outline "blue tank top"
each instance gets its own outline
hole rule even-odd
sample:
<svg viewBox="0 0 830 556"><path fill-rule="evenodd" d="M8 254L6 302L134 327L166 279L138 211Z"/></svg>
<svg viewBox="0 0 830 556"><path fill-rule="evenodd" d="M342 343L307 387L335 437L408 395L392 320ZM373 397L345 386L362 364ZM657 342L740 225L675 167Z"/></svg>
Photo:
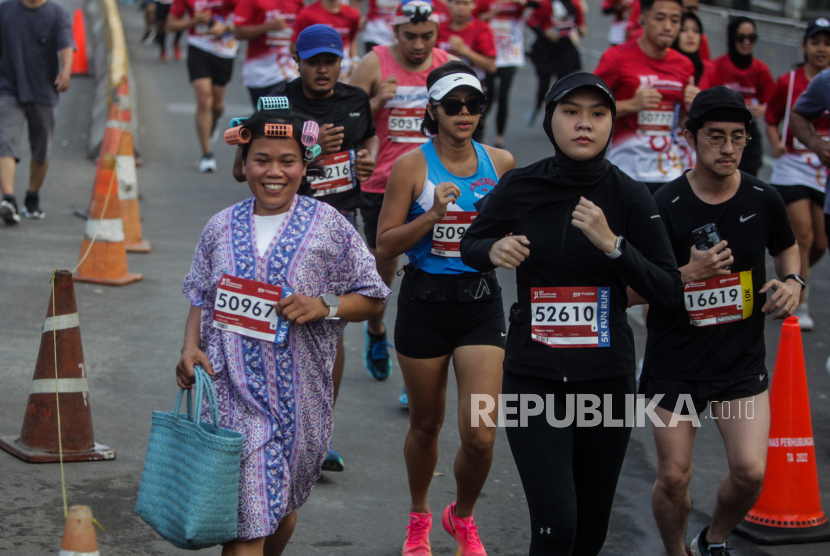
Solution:
<svg viewBox="0 0 830 556"><path fill-rule="evenodd" d="M474 203L485 196L498 183L498 176L489 155L483 146L472 140L478 159L478 166L474 175L463 177L457 176L446 170L435 150L432 139L420 147L426 159L427 173L423 189L420 195L412 205L407 216L407 222L412 221L432 208L436 186L443 182L452 182L460 188L461 194L456 203L451 203L448 207L447 215L420 241L406 253L410 261L415 267L431 274L455 274L478 271L464 264L460 257L460 240L469 225L477 214Z"/></svg>

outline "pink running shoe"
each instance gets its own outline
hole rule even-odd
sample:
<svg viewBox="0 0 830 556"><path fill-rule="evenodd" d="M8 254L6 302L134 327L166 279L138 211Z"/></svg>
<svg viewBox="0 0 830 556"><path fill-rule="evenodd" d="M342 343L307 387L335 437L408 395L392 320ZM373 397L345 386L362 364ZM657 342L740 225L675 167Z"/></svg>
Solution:
<svg viewBox="0 0 830 556"><path fill-rule="evenodd" d="M442 523L446 531L455 538L458 544L458 549L455 556L487 556L479 537L473 516L466 518L459 518L455 516L455 502L454 502L444 510L442 519Z"/></svg>
<svg viewBox="0 0 830 556"><path fill-rule="evenodd" d="M410 512L410 522L407 528L407 538L404 545L402 555L405 556L432 556L429 540L429 536L432 526L432 514L423 514Z"/></svg>

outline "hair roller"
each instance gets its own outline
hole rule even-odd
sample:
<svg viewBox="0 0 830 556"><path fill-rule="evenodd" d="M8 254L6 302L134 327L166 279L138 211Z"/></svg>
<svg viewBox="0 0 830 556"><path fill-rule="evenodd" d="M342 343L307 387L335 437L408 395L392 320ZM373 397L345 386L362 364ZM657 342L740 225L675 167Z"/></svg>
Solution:
<svg viewBox="0 0 830 556"><path fill-rule="evenodd" d="M310 148L317 143L319 132L319 125L314 120L309 120L304 123L302 130L302 143L305 147Z"/></svg>
<svg viewBox="0 0 830 556"><path fill-rule="evenodd" d="M265 96L259 98L257 105L257 111L268 110L289 110L289 102L287 97L283 96Z"/></svg>
<svg viewBox="0 0 830 556"><path fill-rule="evenodd" d="M224 136L225 142L229 145L237 145L247 143L251 140L252 134L250 130L240 125L231 128L225 131Z"/></svg>
<svg viewBox="0 0 830 556"><path fill-rule="evenodd" d="M287 137L289 138L293 137L293 126L289 124L280 124L266 123L264 126L264 135L267 137Z"/></svg>
<svg viewBox="0 0 830 556"><path fill-rule="evenodd" d="M323 152L319 144L315 144L312 146L307 148L305 152L305 157L306 161L311 161L318 157Z"/></svg>
<svg viewBox="0 0 830 556"><path fill-rule="evenodd" d="M229 128L233 128L238 126L242 126L248 118L234 118L230 120Z"/></svg>

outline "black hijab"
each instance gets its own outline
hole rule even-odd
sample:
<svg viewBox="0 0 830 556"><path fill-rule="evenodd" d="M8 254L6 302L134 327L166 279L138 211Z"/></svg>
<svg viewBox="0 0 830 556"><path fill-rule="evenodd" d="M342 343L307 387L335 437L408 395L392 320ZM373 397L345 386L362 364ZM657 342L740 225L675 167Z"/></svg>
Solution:
<svg viewBox="0 0 830 556"><path fill-rule="evenodd" d="M738 52L735 45L739 27L744 23L748 23L752 24L755 33L757 34L757 27L755 23L751 18L740 16L734 18L729 22L727 30L728 38L728 54L733 64L740 69L745 69L749 68L753 61L753 54L743 55Z"/></svg>
<svg viewBox="0 0 830 556"><path fill-rule="evenodd" d="M475 205L481 215L498 220L508 220L540 213L572 202L580 197L588 194L609 176L614 167L605 157L613 134L613 125L606 145L595 157L587 161L577 161L569 157L558 147L552 131L550 121L558 102L577 88L592 87L600 89L609 98L612 121L617 116L614 96L603 80L592 74L580 72L571 74L557 81L546 96L543 128L555 149L555 154L528 166L512 170L504 174L496 187Z"/></svg>

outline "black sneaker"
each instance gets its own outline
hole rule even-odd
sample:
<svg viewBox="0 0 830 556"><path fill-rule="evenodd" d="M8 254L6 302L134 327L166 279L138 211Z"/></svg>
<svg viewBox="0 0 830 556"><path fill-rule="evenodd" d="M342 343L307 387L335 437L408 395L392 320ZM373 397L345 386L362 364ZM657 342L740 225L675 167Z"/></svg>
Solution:
<svg viewBox="0 0 830 556"><path fill-rule="evenodd" d="M18 213L17 201L13 195L5 195L0 203L0 218L8 225L14 225L20 222L20 216Z"/></svg>
<svg viewBox="0 0 830 556"><path fill-rule="evenodd" d="M45 217L45 213L39 208L39 194L36 192L27 192L24 202L24 206L21 210L22 215L27 218L34 219L42 219Z"/></svg>
<svg viewBox="0 0 830 556"><path fill-rule="evenodd" d="M691 543L691 553L695 556L729 556L730 549L728 547L726 542L720 543L709 543L706 541L706 537L709 527L705 527Z"/></svg>

